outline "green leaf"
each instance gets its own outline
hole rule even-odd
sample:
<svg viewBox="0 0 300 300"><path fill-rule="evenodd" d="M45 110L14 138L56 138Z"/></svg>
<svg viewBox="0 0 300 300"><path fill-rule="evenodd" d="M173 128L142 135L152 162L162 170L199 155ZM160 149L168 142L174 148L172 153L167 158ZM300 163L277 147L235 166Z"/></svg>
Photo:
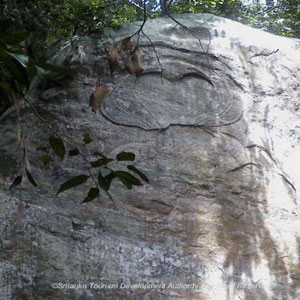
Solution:
<svg viewBox="0 0 300 300"><path fill-rule="evenodd" d="M113 170L109 168L105 167L101 167L99 170L98 177L98 181L99 185L103 190L108 191L110 187L112 181L115 177Z"/></svg>
<svg viewBox="0 0 300 300"><path fill-rule="evenodd" d="M37 74L40 76L43 76L47 74L47 71L40 67L36 65Z"/></svg>
<svg viewBox="0 0 300 300"><path fill-rule="evenodd" d="M130 152L122 152L118 154L117 157L116 157L118 161L134 161L135 159L135 154Z"/></svg>
<svg viewBox="0 0 300 300"><path fill-rule="evenodd" d="M42 162L43 160L44 165L48 165L52 160L52 157L47 154L46 154L42 156L41 155Z"/></svg>
<svg viewBox="0 0 300 300"><path fill-rule="evenodd" d="M71 74L70 69L53 65L49 64L40 63L37 65L35 65L36 71L39 77L40 77L40 81L39 88L44 89L48 87L49 86L64 86L67 84L67 80L71 78Z"/></svg>
<svg viewBox="0 0 300 300"><path fill-rule="evenodd" d="M5 20L1 20L0 23L0 32L1 34L5 34L8 30L11 25L11 21L8 19L3 19Z"/></svg>
<svg viewBox="0 0 300 300"><path fill-rule="evenodd" d="M56 155L61 156L59 157L64 158L66 152L64 144L61 138L53 136L50 136L49 138L49 142L51 147Z"/></svg>
<svg viewBox="0 0 300 300"><path fill-rule="evenodd" d="M20 31L8 36L7 43L11 45L15 46L20 43L27 39L29 37L29 33L24 31ZM12 26L14 25L12 24L11 24Z"/></svg>
<svg viewBox="0 0 300 300"><path fill-rule="evenodd" d="M46 146L40 145L41 146L37 146L36 149L38 151L48 152L49 150L50 149Z"/></svg>
<svg viewBox="0 0 300 300"><path fill-rule="evenodd" d="M22 176L20 175L21 176L17 176L14 180L12 184L10 185L9 189L11 189L21 184L22 180Z"/></svg>
<svg viewBox="0 0 300 300"><path fill-rule="evenodd" d="M80 153L78 149L79 148L73 148L75 149L71 149L69 152L69 156L75 156L79 154Z"/></svg>
<svg viewBox="0 0 300 300"><path fill-rule="evenodd" d="M84 136L83 140L85 144L88 144L92 142L92 139L89 133L86 133Z"/></svg>
<svg viewBox="0 0 300 300"><path fill-rule="evenodd" d="M148 178L142 171L138 169L134 166L132 165L128 165L127 168L132 171L134 172L142 178L145 182L149 183L149 179Z"/></svg>
<svg viewBox="0 0 300 300"><path fill-rule="evenodd" d="M125 171L115 171L114 173L115 177L116 177L129 189L131 189L133 185L139 185L137 186L143 185L140 180L135 177L129 173Z"/></svg>
<svg viewBox="0 0 300 300"><path fill-rule="evenodd" d="M25 168L27 177L29 181L33 186L37 187L38 185L32 175L28 170L29 169Z"/></svg>
<svg viewBox="0 0 300 300"><path fill-rule="evenodd" d="M97 161L90 162L91 166L92 167L97 168L95 167L99 167L107 164L112 161L114 160L112 159L104 158L100 158L102 159L98 159Z"/></svg>
<svg viewBox="0 0 300 300"><path fill-rule="evenodd" d="M12 59L12 57L8 55L7 51L0 48L0 62L4 64L5 68L5 78L9 78L13 79L16 84L16 81L18 85L21 85L27 82L27 77L23 67L18 64L17 64L15 59Z"/></svg>
<svg viewBox="0 0 300 300"><path fill-rule="evenodd" d="M67 190L82 184L90 177L86 175L81 175L74 177L67 181L62 184L61 185L58 190L56 194L57 195Z"/></svg>
<svg viewBox="0 0 300 300"><path fill-rule="evenodd" d="M113 170L107 167L101 167L99 170L99 171L103 177L105 177L111 174L112 172L113 174Z"/></svg>
<svg viewBox="0 0 300 300"><path fill-rule="evenodd" d="M70 70L68 68L64 67L51 64L45 63L39 63L38 66L39 68L45 70L42 72L46 72L48 71L54 73L68 73Z"/></svg>
<svg viewBox="0 0 300 300"><path fill-rule="evenodd" d="M5 52L16 60L25 68L26 68L29 61L29 60L28 56L26 56L22 54L18 54L6 51Z"/></svg>
<svg viewBox="0 0 300 300"><path fill-rule="evenodd" d="M37 68L34 62L33 61L29 61L29 63L27 65L27 73L29 77L30 78L32 79L37 73Z"/></svg>
<svg viewBox="0 0 300 300"><path fill-rule="evenodd" d="M10 88L10 85L6 82L0 82L0 87L3 89L7 92L9 92Z"/></svg>
<svg viewBox="0 0 300 300"><path fill-rule="evenodd" d="M99 193L99 189L97 188L91 188L88 193L86 198L80 203L84 203L89 202L91 201L97 197L98 197Z"/></svg>

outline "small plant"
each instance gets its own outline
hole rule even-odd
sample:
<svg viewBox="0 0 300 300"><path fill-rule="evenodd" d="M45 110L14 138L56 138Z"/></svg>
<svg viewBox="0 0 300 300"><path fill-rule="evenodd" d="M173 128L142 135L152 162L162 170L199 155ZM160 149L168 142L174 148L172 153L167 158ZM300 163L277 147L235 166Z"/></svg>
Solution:
<svg viewBox="0 0 300 300"><path fill-rule="evenodd" d="M92 151L90 156L94 157L96 159L91 160L77 147L73 148L68 151L66 149L65 143L61 137L53 135L49 137L49 147L40 147L41 150L47 152L43 157L43 161L45 155L47 156L47 162L53 161L51 154L51 152L62 159L66 157L73 158L79 155L88 165L88 174L81 174L74 177L61 184L56 194L56 195L87 182L89 182L90 186L86 196L81 203L90 202L99 196L101 190L107 194L112 199L109 193L109 191L112 181L115 179L119 180L127 189L132 189L133 186L139 186L143 185L142 181L149 183L149 179L141 169L132 164L135 160L135 154L130 152L121 152L117 154L115 158L108 157L101 153L96 151ZM87 132L83 138L83 146L92 143L92 137ZM126 162L126 171L115 167L122 162Z"/></svg>

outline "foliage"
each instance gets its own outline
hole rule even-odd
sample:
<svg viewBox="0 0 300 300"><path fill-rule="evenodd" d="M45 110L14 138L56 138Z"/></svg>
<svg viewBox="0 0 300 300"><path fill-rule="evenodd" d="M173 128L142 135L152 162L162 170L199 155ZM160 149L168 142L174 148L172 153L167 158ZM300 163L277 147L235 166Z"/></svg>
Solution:
<svg viewBox="0 0 300 300"><path fill-rule="evenodd" d="M277 5L264 6L259 4L251 6L245 8L241 17L241 21L254 27L262 29L279 35L295 37L300 37L300 3L296 4L294 0L281 0Z"/></svg>
<svg viewBox="0 0 300 300"><path fill-rule="evenodd" d="M48 50L57 43L77 35L82 35L101 32L106 26L117 27L125 23L143 19L143 0L51 0L47 1L41 0L16 0L12 1L2 0L3 5L0 9L0 21L3 21L4 17L12 23L15 27L10 29L10 33L19 32L27 32L25 48L33 55L38 58L45 58ZM268 1L272 4L267 6L258 1L253 1L248 4L242 0L145 0L147 16L153 18L166 13L166 9L170 14L187 13L209 13L237 20L249 25L279 34L291 36L300 36L300 4L295 0Z"/></svg>
<svg viewBox="0 0 300 300"><path fill-rule="evenodd" d="M210 13L242 22L248 25L268 31L279 35L300 37L300 4L294 0L282 0L275 4L271 0L269 5L265 5L257 1L253 1L253 3L247 4L243 4L244 1L238 0L173 0L170 9L170 13Z"/></svg>
<svg viewBox="0 0 300 300"><path fill-rule="evenodd" d="M12 35L7 34L10 24L6 19L0 22L0 100L0 112L3 111L13 104L17 105L17 99L20 94L24 95L29 85L30 80L34 72L30 63L29 57L25 55L22 43L27 37L27 32L19 32Z"/></svg>
<svg viewBox="0 0 300 300"><path fill-rule="evenodd" d="M9 19L0 21L0 116L9 106L14 105L18 113L19 109L20 101L24 97L28 89L33 78L37 75L41 78L41 87L44 88L52 84L57 84L68 76L69 70L65 68L50 65L46 63L38 63L26 52L26 40L28 39L29 33L25 31L15 31L12 29L13 25Z"/></svg>
<svg viewBox="0 0 300 300"><path fill-rule="evenodd" d="M134 174L138 175L141 179L149 184L149 180L142 170L131 164L127 165L127 169L133 173L119 169L117 170L113 169L113 166L121 162L135 162L135 154L130 152L121 152L117 154L115 159L107 157L100 152L94 151L91 155L97 159L91 161L84 153L77 148L69 150L69 157L81 156L88 165L87 168L90 174L81 174L74 177L61 184L57 192L57 195L72 188L83 184L88 181L91 185L87 194L81 203L89 202L98 197L102 189L106 194L110 196L109 191L111 184L114 179L119 179L122 184L128 189L132 189L133 185L138 186L143 185L142 183ZM54 154L63 159L66 154L66 149L65 144L62 138L58 136L49 136L49 147L43 147L42 151L49 153L50 147ZM89 134L85 134L83 138L84 145L92 143L92 139ZM47 154L51 159L48 161L53 161L53 158ZM36 186L34 179L32 184Z"/></svg>
<svg viewBox="0 0 300 300"><path fill-rule="evenodd" d="M3 13L15 26L14 31L25 31L29 34L27 42L35 56L44 58L48 48L53 46L58 42L69 38L76 35L90 34L94 32L100 32L106 26L117 27L121 24L136 20L137 14L135 9L125 1L121 0L117 1L95 0L53 0L49 1L39 0L16 0L14 1L4 1Z"/></svg>
<svg viewBox="0 0 300 300"><path fill-rule="evenodd" d="M223 16L234 19L240 14L242 7L242 1L238 0L210 0L192 1L176 0L172 2L171 13L183 13L181 12L190 13L210 13L216 15Z"/></svg>

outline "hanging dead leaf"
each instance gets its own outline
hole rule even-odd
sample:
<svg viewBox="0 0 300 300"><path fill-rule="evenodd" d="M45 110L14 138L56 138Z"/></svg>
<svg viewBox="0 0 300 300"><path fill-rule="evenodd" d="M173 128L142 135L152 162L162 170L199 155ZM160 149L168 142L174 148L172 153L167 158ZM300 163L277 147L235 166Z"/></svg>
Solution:
<svg viewBox="0 0 300 300"><path fill-rule="evenodd" d="M124 60L125 60L125 67L128 73L132 74L130 75L135 75L135 71L132 59L130 54L126 55L126 56Z"/></svg>
<svg viewBox="0 0 300 300"><path fill-rule="evenodd" d="M119 45L114 45L111 49L109 55L109 62L111 73L112 75L119 67L119 58L123 62L128 73L137 77L141 75L144 70L142 67L142 53L136 45L135 49L130 37L126 37L121 41ZM92 101L94 100L89 100Z"/></svg>
<svg viewBox="0 0 300 300"><path fill-rule="evenodd" d="M125 51L121 48L120 50L121 60L123 63L127 71L130 73L127 68L129 67L127 66L125 65L128 65L130 60L131 60L130 57L130 53L129 53Z"/></svg>
<svg viewBox="0 0 300 300"><path fill-rule="evenodd" d="M90 106L92 107L92 111L96 112L100 110L103 100L113 91L113 87L111 86L99 86L101 87L96 87L95 92L91 95L89 105Z"/></svg>
<svg viewBox="0 0 300 300"><path fill-rule="evenodd" d="M131 37L128 37L124 38L121 42L121 50L123 50L125 52L131 52L132 48L133 48L133 44L131 40Z"/></svg>
<svg viewBox="0 0 300 300"><path fill-rule="evenodd" d="M135 77L139 77L143 72L144 70L142 67L142 62L143 64L142 57L142 52L136 47L133 52L131 57L134 73L137 76Z"/></svg>
<svg viewBox="0 0 300 300"><path fill-rule="evenodd" d="M138 77L142 74L144 70L142 67L142 54L139 48L135 48L131 55L129 54L128 53L125 57L125 67L129 74L137 76Z"/></svg>
<svg viewBox="0 0 300 300"><path fill-rule="evenodd" d="M112 75L118 70L119 66L119 50L118 45L115 45L110 49L108 61L109 63L110 71Z"/></svg>

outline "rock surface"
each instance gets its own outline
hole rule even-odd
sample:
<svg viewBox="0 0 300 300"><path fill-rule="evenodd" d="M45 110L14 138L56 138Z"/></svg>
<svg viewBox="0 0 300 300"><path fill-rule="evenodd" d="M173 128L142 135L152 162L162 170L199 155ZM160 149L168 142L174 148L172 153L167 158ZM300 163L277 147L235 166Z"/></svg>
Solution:
<svg viewBox="0 0 300 300"><path fill-rule="evenodd" d="M138 165L147 170L151 183L128 191L117 182L113 184L111 191L116 206L103 194L95 202L79 205L86 192L86 188L79 188L54 196L59 184L70 177L88 171L83 161L55 159L51 168L43 166L39 158L42 154L35 146L45 143L49 133L32 114L27 113L24 123L30 136L30 158L32 172L39 182L38 188L34 189L25 181L16 190L9 190L8 170L17 170L16 159L19 153L14 140L16 129L14 115L9 115L2 120L0 147L1 178L0 203L0 298L6 300L24 299L53 300L77 299L210 300L300 300L300 224L299 207L300 173L299 169L300 141L300 40L275 36L219 17L198 14L175 17L184 27L167 18L148 20L138 42L144 58L144 74L137 79L121 68L112 79L106 58L109 46L136 32L139 27L135 24L123 27L118 31L107 31L102 37L78 39L79 55L69 44L60 50L52 60L57 63L68 61L74 70L74 78L68 88L51 88L41 93L33 91L36 109L48 121L59 126L59 131L78 140L88 131L94 139L89 147L111 156L123 150L136 153ZM96 84L101 86L108 83L114 84L114 91L104 101L101 114L92 113L88 106L89 97Z"/></svg>

